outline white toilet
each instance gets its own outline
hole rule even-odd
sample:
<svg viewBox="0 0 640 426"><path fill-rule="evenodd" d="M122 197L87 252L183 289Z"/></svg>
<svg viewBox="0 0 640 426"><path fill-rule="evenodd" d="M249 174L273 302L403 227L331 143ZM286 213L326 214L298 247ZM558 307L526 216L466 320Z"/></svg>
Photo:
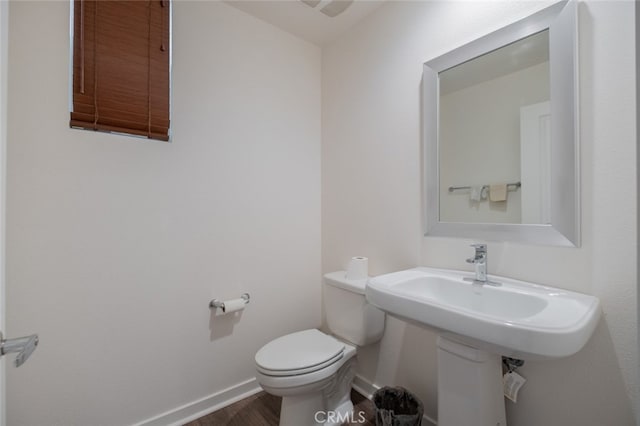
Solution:
<svg viewBox="0 0 640 426"><path fill-rule="evenodd" d="M347 280L343 270L324 275L324 305L327 324L333 337L315 329L300 331L280 337L266 344L256 354L257 380L266 392L283 398L279 426L329 426L341 424L353 410L350 393L355 371L356 346L363 346L379 341L384 331L385 314L366 302L364 294L366 280Z"/></svg>

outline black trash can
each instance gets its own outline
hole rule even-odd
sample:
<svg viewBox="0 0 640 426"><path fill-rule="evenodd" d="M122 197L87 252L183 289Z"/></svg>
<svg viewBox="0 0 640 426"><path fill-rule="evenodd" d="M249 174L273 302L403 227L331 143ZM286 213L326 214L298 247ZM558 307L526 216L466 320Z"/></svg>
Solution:
<svg viewBox="0 0 640 426"><path fill-rule="evenodd" d="M414 395L402 387L389 387L385 386L374 393L373 397L373 401L375 408L376 426L420 426L421 424L424 410L422 402Z"/></svg>

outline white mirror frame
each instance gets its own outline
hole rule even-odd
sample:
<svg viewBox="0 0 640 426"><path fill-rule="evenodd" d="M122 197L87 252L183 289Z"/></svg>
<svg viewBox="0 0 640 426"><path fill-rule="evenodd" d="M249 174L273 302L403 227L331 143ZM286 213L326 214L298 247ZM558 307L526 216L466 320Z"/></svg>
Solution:
<svg viewBox="0 0 640 426"><path fill-rule="evenodd" d="M580 247L580 205L578 75L578 42L577 3L573 1L561 1L534 14L425 63L423 73L423 113L425 208L425 236L452 237L574 247ZM439 73L467 61L539 32L549 28L551 121L551 175L550 224L505 224L440 222L439 217L439 166L438 161Z"/></svg>

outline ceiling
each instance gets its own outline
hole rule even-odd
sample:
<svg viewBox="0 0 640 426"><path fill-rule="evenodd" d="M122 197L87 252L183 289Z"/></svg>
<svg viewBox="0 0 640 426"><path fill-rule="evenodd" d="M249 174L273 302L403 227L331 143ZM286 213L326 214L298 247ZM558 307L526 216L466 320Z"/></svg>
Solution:
<svg viewBox="0 0 640 426"><path fill-rule="evenodd" d="M366 16L382 5L385 0L355 0L341 13L334 17L330 17L320 11L331 4L332 0L321 0L316 7L312 7L298 0L225 0L226 3L255 17L272 24L286 31L317 45L326 45L355 25Z"/></svg>

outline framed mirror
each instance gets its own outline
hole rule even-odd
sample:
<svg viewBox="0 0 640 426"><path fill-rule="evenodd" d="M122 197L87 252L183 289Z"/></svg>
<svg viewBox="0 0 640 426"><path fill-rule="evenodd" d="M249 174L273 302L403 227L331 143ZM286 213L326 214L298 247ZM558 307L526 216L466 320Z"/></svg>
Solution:
<svg viewBox="0 0 640 426"><path fill-rule="evenodd" d="M441 236L565 246L580 246L580 221L577 38L577 4L573 1L557 3L530 16L425 63L423 74L423 111L426 236Z"/></svg>

